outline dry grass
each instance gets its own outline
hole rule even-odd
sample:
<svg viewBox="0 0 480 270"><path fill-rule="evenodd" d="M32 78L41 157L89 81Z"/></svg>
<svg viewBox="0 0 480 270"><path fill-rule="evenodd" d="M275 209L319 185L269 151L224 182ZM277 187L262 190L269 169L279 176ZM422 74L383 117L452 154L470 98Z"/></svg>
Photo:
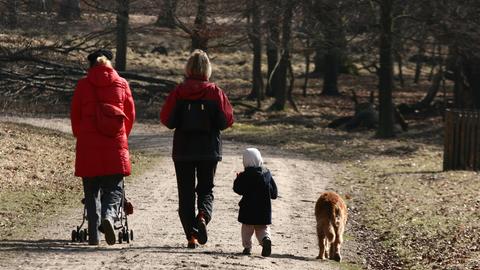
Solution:
<svg viewBox="0 0 480 270"><path fill-rule="evenodd" d="M259 144L268 144L275 145L287 152L295 152L328 162L338 163L345 170L340 172L335 180L332 188L341 192L347 198L356 232L352 232L360 242L368 242L372 249L372 254L366 254L369 265L377 269L478 269L480 258L480 201L477 196L480 185L477 172L442 172L443 152L443 130L441 118L437 116L418 120L409 119L410 129L407 133L399 133L394 140L375 140L374 131L368 131L349 133L323 128L331 116L338 115L348 111L343 105L342 98L320 100L322 109L318 109L316 117L310 115L304 116L292 113L274 114L254 114L250 120L237 124L224 134L226 138ZM373 254L386 248L388 255Z"/></svg>
<svg viewBox="0 0 480 270"><path fill-rule="evenodd" d="M75 152L75 142L72 136L60 132L19 124L0 122L0 174L0 229L2 233L1 238L22 237L32 233L36 226L46 223L49 219L59 215L66 210L81 206L80 201L83 195L81 180L73 176ZM151 160L140 153L132 153L132 160L133 171L137 174L145 170Z"/></svg>
<svg viewBox="0 0 480 270"><path fill-rule="evenodd" d="M0 139L1 143L0 152L2 158L0 162L0 201L0 225L3 237L24 233L24 229L31 229L31 223L37 224L42 219L72 204L72 201L80 197L81 186L79 180L73 177L74 143L71 137L60 133L28 126L8 123L0 123Z"/></svg>

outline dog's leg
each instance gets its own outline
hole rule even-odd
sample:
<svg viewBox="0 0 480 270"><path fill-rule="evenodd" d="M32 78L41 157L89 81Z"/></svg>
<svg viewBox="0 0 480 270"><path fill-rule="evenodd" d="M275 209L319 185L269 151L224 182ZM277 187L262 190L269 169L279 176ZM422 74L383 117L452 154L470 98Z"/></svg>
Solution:
<svg viewBox="0 0 480 270"><path fill-rule="evenodd" d="M340 247L343 242L344 224L340 224L340 226L336 227L335 230L336 236L335 240L332 244L332 246L330 250L330 259L332 259L339 262L341 261Z"/></svg>
<svg viewBox="0 0 480 270"><path fill-rule="evenodd" d="M322 259L322 260L326 259L325 254L325 246L326 238L321 225L317 223L317 228L316 226L317 232L318 241L319 249L319 254L317 257L317 259Z"/></svg>
<svg viewBox="0 0 480 270"><path fill-rule="evenodd" d="M325 246L325 250L324 254L325 258L329 258L330 257L329 252L331 248L330 242L329 242L328 238L325 238L324 240Z"/></svg>

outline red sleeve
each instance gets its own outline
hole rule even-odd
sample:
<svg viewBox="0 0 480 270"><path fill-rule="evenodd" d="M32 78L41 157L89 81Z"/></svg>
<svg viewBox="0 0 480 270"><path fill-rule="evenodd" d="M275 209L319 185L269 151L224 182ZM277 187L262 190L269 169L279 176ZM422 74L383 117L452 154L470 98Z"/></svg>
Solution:
<svg viewBox="0 0 480 270"><path fill-rule="evenodd" d="M75 137L77 137L79 133L81 118L82 113L81 112L81 89L84 88L84 84L80 81L79 81L74 91L74 92L71 105L70 116L72 132Z"/></svg>
<svg viewBox="0 0 480 270"><path fill-rule="evenodd" d="M175 88L169 95L166 100L161 110L160 115L160 117L161 123L170 128L172 128L173 127L169 127L169 119L173 110L175 107L177 100L177 88Z"/></svg>
<svg viewBox="0 0 480 270"><path fill-rule="evenodd" d="M135 106L130 88L128 82L125 82L126 86L125 91L126 89L126 97L124 101L124 112L126 115L128 119L126 119L125 125L126 131L126 135L129 136L130 132L131 132L136 115L135 110Z"/></svg>
<svg viewBox="0 0 480 270"><path fill-rule="evenodd" d="M224 113L227 125L227 127L231 127L233 125L234 121L233 113L233 109L230 103L228 98L223 90L217 86L219 91L220 101L220 108L223 113Z"/></svg>

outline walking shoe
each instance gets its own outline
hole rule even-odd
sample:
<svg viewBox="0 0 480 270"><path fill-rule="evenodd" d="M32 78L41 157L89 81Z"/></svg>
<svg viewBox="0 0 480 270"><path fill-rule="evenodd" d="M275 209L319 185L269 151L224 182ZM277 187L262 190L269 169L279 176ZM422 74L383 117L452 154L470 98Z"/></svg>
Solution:
<svg viewBox="0 0 480 270"><path fill-rule="evenodd" d="M198 242L196 238L194 238L196 237L192 235L188 241L187 247L191 249L196 249L194 248L198 247Z"/></svg>
<svg viewBox="0 0 480 270"><path fill-rule="evenodd" d="M262 251L261 255L265 257L267 257L271 255L271 241L268 237L264 237L262 241Z"/></svg>
<svg viewBox="0 0 480 270"><path fill-rule="evenodd" d="M102 220L101 225L103 231L105 235L105 239L108 245L114 245L116 241L116 237L115 234L113 221L109 218L106 218Z"/></svg>
<svg viewBox="0 0 480 270"><path fill-rule="evenodd" d="M242 252L243 255L251 255L251 248L244 248L244 250Z"/></svg>
<svg viewBox="0 0 480 270"><path fill-rule="evenodd" d="M208 240L206 220L205 220L203 212L200 212L197 217L198 236L198 240L199 244L204 245L207 241Z"/></svg>

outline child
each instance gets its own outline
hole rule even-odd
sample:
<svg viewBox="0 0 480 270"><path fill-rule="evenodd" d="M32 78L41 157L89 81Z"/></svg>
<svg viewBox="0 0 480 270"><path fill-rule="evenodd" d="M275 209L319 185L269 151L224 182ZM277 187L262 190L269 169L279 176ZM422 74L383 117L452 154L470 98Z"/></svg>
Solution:
<svg viewBox="0 0 480 270"><path fill-rule="evenodd" d="M271 199L277 199L277 189L276 184L269 170L263 166L263 161L260 152L255 148L248 148L244 151L243 158L243 163L245 170L237 175L233 188L236 193L243 196L239 203L240 207L238 221L242 223L242 242L244 249L242 254L250 255L252 246L252 236L254 232L258 240L262 246L262 256L270 256L271 252L271 238L269 225L271 224Z"/></svg>

